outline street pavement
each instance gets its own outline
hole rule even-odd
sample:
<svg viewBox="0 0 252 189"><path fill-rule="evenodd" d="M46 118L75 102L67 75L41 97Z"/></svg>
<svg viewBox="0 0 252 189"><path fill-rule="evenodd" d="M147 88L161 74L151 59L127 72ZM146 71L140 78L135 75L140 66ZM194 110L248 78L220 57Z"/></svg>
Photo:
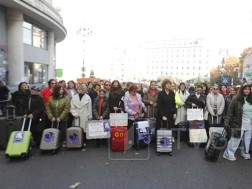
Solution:
<svg viewBox="0 0 252 189"><path fill-rule="evenodd" d="M173 157L166 154L156 155L155 150L155 144L151 144L149 148L145 148L138 151L131 148L127 153L113 152L108 148L109 144L102 144L99 148L95 148L95 141L88 141L86 148L82 150L71 150L63 149L55 155L50 154L45 154L41 155L38 149L32 149L32 153L30 158L25 160L21 159L7 160L4 157L4 151L0 151L0 189L66 189L70 188L87 189L148 189L251 189L252 185L252 160L243 160L237 152L237 161L233 162L223 159L221 155L217 162L209 162L204 159L204 148L198 148L190 147L185 143L174 143Z"/></svg>

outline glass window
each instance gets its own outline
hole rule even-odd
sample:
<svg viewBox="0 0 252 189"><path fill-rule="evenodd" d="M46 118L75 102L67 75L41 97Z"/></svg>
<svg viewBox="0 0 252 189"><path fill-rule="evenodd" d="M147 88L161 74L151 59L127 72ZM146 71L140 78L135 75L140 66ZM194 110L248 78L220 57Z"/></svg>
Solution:
<svg viewBox="0 0 252 189"><path fill-rule="evenodd" d="M23 43L25 44L32 45L32 25L30 23L24 22L23 23Z"/></svg>
<svg viewBox="0 0 252 189"><path fill-rule="evenodd" d="M47 72L48 66L46 65L34 63L30 63L26 62L24 68L25 69L24 72L25 80L27 83L34 84L39 84L46 83L47 81Z"/></svg>
<svg viewBox="0 0 252 189"><path fill-rule="evenodd" d="M33 26L33 46L40 48L46 48L46 32L43 30L37 27Z"/></svg>
<svg viewBox="0 0 252 189"><path fill-rule="evenodd" d="M47 47L47 33L46 31L31 24L27 22L23 22L23 40L24 44L32 45L36 47L46 49Z"/></svg>

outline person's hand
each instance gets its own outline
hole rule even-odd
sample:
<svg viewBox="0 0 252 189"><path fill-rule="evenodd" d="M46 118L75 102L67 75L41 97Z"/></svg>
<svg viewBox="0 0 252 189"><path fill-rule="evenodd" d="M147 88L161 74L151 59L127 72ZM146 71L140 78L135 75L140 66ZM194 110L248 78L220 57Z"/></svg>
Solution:
<svg viewBox="0 0 252 189"><path fill-rule="evenodd" d="M197 107L197 105L193 103L192 102L192 107Z"/></svg>
<svg viewBox="0 0 252 189"><path fill-rule="evenodd" d="M31 114L30 113L27 117L31 119L33 118L33 115Z"/></svg>
<svg viewBox="0 0 252 189"><path fill-rule="evenodd" d="M138 112L134 114L134 116L135 118L139 118L139 113Z"/></svg>
<svg viewBox="0 0 252 189"><path fill-rule="evenodd" d="M101 120L103 120L103 117L101 116L98 118Z"/></svg>
<svg viewBox="0 0 252 189"><path fill-rule="evenodd" d="M54 116L51 120L53 123L55 120Z"/></svg>
<svg viewBox="0 0 252 189"><path fill-rule="evenodd" d="M143 109L146 114L147 112L147 108L145 106Z"/></svg>
<svg viewBox="0 0 252 189"><path fill-rule="evenodd" d="M116 112L118 108L117 107L113 107L114 111Z"/></svg>
<svg viewBox="0 0 252 189"><path fill-rule="evenodd" d="M61 120L58 116L57 121L58 122L62 121Z"/></svg>
<svg viewBox="0 0 252 189"><path fill-rule="evenodd" d="M153 106L156 107L157 105L157 103L153 103Z"/></svg>
<svg viewBox="0 0 252 189"><path fill-rule="evenodd" d="M164 115L162 118L165 122L167 119Z"/></svg>
<svg viewBox="0 0 252 189"><path fill-rule="evenodd" d="M154 102L150 101L150 105L153 105L153 103Z"/></svg>
<svg viewBox="0 0 252 189"><path fill-rule="evenodd" d="M22 117L27 118L27 115L25 115Z"/></svg>
<svg viewBox="0 0 252 189"><path fill-rule="evenodd" d="M173 119L175 120L177 116L176 114L173 114Z"/></svg>

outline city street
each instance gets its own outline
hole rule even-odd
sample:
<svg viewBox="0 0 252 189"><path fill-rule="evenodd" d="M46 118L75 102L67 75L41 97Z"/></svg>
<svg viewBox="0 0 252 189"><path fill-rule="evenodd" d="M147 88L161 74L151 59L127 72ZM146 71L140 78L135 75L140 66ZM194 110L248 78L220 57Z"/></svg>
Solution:
<svg viewBox="0 0 252 189"><path fill-rule="evenodd" d="M155 144L151 144L150 148L142 149L138 151L132 149L125 153L110 152L106 144L101 144L103 145L96 149L94 141L88 141L87 146L85 150L68 150L64 149L55 155L47 154L41 155L38 149L33 149L30 159L24 160L17 159L12 161L4 159L4 151L0 151L0 177L1 189L60 189L75 188L82 189L86 188L99 189L131 189L146 188L161 189L165 188L180 189L250 189L252 185L251 172L252 174L252 160L244 160L237 154L237 161L233 162L224 160L221 156L217 162L207 162L204 158L204 148L196 149L189 147L185 142L180 145L174 144L174 148L173 157L166 154L156 155L155 150Z"/></svg>

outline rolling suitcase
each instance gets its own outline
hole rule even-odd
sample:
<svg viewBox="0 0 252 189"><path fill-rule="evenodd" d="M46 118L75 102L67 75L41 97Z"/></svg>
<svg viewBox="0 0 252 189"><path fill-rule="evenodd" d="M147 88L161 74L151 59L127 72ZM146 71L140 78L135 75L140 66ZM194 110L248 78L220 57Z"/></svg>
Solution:
<svg viewBox="0 0 252 189"><path fill-rule="evenodd" d="M134 142L136 150L139 150L141 146L148 146L151 142L152 138L151 140L151 129L149 123L149 121L137 121L139 122L134 122L134 126L135 132L134 136L135 136L134 138L135 142Z"/></svg>
<svg viewBox="0 0 252 189"><path fill-rule="evenodd" d="M69 148L82 148L83 144L83 130L80 126L80 117L78 117L79 125L77 126L71 127L66 130L66 147Z"/></svg>
<svg viewBox="0 0 252 189"><path fill-rule="evenodd" d="M161 154L159 153L168 153L171 157L172 155L172 130L168 129L168 120L167 123L167 128L162 128L163 119L161 122L161 128L157 130L156 139L156 154L159 155Z"/></svg>
<svg viewBox="0 0 252 189"><path fill-rule="evenodd" d="M112 127L111 132L111 147L112 151L127 151L128 149L128 128L123 126L115 126L117 127Z"/></svg>
<svg viewBox="0 0 252 189"><path fill-rule="evenodd" d="M205 149L205 156L206 160L215 161L217 161L219 157L219 155L222 149L226 149L225 148L227 144L227 140L225 136L225 129L223 129L222 133L217 132L211 133L211 134L209 138L208 142Z"/></svg>
<svg viewBox="0 0 252 189"><path fill-rule="evenodd" d="M26 117L25 119L24 117L21 131L13 131L10 136L5 154L6 158L21 157L23 157L24 158L29 156L31 151L31 149L32 135L30 131L32 119L29 119L29 122L28 131L24 131L25 124L26 122Z"/></svg>
<svg viewBox="0 0 252 189"><path fill-rule="evenodd" d="M53 128L54 124L52 121L51 128L45 129L43 132L40 145L40 152L43 153L45 151L53 151L51 152L55 153L59 150L60 146L60 132L58 128L59 126L59 122L57 122L57 128Z"/></svg>

